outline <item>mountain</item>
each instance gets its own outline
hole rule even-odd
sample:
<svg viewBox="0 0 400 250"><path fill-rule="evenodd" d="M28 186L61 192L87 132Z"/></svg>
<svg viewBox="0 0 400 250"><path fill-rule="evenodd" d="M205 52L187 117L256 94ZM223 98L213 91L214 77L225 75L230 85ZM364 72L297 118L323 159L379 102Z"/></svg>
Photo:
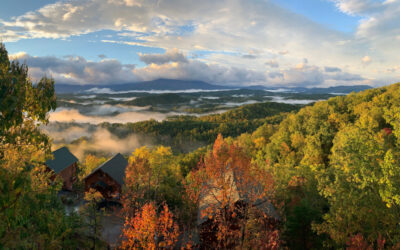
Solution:
<svg viewBox="0 0 400 250"><path fill-rule="evenodd" d="M338 86L323 88L316 88L294 87L268 87L261 85L252 85L254 86L250 86L242 87L243 88L253 90L263 90L273 92L293 92L297 93L314 94L329 94L333 93L338 94L347 94L353 92L359 92L365 90L370 89L373 87L366 85L344 86Z"/></svg>
<svg viewBox="0 0 400 250"><path fill-rule="evenodd" d="M293 91L301 93L318 94L328 94L332 93L341 94L341 93L346 94L353 92L358 92L370 89L373 87L367 85L357 85L353 86L337 86L325 88L300 88L302 87L296 88L292 88Z"/></svg>
<svg viewBox="0 0 400 250"><path fill-rule="evenodd" d="M113 91L127 91L136 90L140 91L161 90L167 90L174 91L194 89L203 90L215 90L232 89L233 87L222 86L210 84L202 81L183 80L161 79L156 79L158 80L140 82L121 84L95 85L78 85L60 84L56 84L55 87L57 93L74 93L86 91L94 88L101 89L109 89Z"/></svg>
<svg viewBox="0 0 400 250"><path fill-rule="evenodd" d="M80 85L60 84L56 84L55 87L57 93L75 93L87 91L91 89L105 89L113 91L131 91L135 90L140 91L149 91L154 90L159 91L163 90L170 91L199 90L219 90L238 89L259 90L263 90L273 92L292 92L312 94L328 94L332 93L341 94L347 94L351 92L357 92L372 88L366 85L346 86L340 86L325 88L312 88L296 87L292 88L284 87L269 87L261 85L245 86L224 86L207 83L202 81L186 80L160 79L156 80L122 84L90 85Z"/></svg>

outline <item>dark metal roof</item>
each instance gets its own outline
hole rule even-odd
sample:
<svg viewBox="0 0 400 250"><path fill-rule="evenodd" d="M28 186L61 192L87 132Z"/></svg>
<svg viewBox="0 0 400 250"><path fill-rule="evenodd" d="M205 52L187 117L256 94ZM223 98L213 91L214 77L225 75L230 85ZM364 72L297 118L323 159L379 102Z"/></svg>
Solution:
<svg viewBox="0 0 400 250"><path fill-rule="evenodd" d="M65 169L74 163L78 161L78 160L66 147L62 147L52 153L55 159L51 159L46 161L46 165L50 168L56 173L58 173Z"/></svg>
<svg viewBox="0 0 400 250"><path fill-rule="evenodd" d="M125 174L125 170L128 164L128 161L119 153L113 157L109 160L101 165L95 169L86 177L84 178L87 178L94 173L100 169L107 174L118 183L122 186L124 184Z"/></svg>

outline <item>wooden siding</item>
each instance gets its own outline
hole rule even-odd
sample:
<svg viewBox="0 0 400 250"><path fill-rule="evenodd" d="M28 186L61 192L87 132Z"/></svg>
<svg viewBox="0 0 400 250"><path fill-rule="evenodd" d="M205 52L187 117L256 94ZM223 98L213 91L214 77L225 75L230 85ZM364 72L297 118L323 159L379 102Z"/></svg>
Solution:
<svg viewBox="0 0 400 250"><path fill-rule="evenodd" d="M62 177L63 181L63 189L66 190L72 191L73 187L74 182L75 184L76 179L77 163L73 163L73 164L61 171L58 175Z"/></svg>
<svg viewBox="0 0 400 250"><path fill-rule="evenodd" d="M85 192L89 191L91 187L95 189L101 193L105 199L118 199L120 198L121 188L120 184L119 184L107 174L105 173L100 169L97 171L85 178ZM103 183L107 186L100 185L98 184Z"/></svg>
<svg viewBox="0 0 400 250"><path fill-rule="evenodd" d="M65 190L72 191L73 189L73 185L76 181L77 179L76 175L77 167L77 163L73 163L73 164L61 171L60 173L56 174L52 169L47 166L46 171L51 172L52 172L52 176L50 178L51 181L54 181L56 177L56 176L60 176L62 178L63 182L63 184L62 189Z"/></svg>

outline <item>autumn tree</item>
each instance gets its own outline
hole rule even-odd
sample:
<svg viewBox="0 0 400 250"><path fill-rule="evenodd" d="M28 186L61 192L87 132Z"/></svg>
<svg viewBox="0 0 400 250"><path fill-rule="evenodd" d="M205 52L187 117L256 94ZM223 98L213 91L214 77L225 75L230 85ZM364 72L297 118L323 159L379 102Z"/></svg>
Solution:
<svg viewBox="0 0 400 250"><path fill-rule="evenodd" d="M100 166L102 163L106 162L106 158L104 157L96 157L96 156L92 154L87 154L84 161L81 165L79 176L79 179L82 180L88 175L96 168Z"/></svg>
<svg viewBox="0 0 400 250"><path fill-rule="evenodd" d="M134 151L129 159L129 165L126 170L126 177L125 186L123 192L123 203L125 212L132 213L149 201L156 201L160 205L163 201L172 199L177 195L172 192L171 187L173 185L177 185L177 181L176 177L180 175L180 170L171 164L172 154L171 148L160 146L153 149L146 147L139 148Z"/></svg>
<svg viewBox="0 0 400 250"><path fill-rule="evenodd" d="M160 213L157 215L157 206L151 202L145 204L136 214L134 217L126 217L122 238L122 242L121 249L173 249L178 240L179 232L179 227L173 218L173 214L169 211L168 206L164 204Z"/></svg>
<svg viewBox="0 0 400 250"><path fill-rule="evenodd" d="M254 244L267 241L266 237L271 228L261 226L261 221L274 221L275 212L267 197L272 197L272 180L269 175L251 163L251 160L241 148L234 143L229 144L220 134L212 147L212 151L208 152L199 166L189 177L187 184L187 191L190 198L197 202L200 211L199 216L199 223L203 225L200 233L202 236L205 247L232 248L233 246L250 247L255 247ZM254 239L255 235L250 233L256 226L259 231L266 234L260 234ZM279 237L274 239L277 242Z"/></svg>

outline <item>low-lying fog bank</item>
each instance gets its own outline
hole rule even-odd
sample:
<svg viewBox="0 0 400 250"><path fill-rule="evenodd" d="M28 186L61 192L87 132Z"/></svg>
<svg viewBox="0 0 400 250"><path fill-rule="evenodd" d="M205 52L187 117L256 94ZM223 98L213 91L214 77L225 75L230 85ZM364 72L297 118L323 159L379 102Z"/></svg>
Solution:
<svg viewBox="0 0 400 250"><path fill-rule="evenodd" d="M83 114L77 109L72 109L60 108L55 111L50 113L50 122L71 122L82 123L99 124L104 122L115 123L121 123L136 122L148 120L153 119L160 121L165 119L169 116L179 115L180 113L173 112L165 113L154 112L144 111L125 111L127 112L116 111L114 116L110 113L103 113L103 115L96 115L95 113L89 114Z"/></svg>
<svg viewBox="0 0 400 250"><path fill-rule="evenodd" d="M106 156L110 156L117 153L128 154L132 152L137 148L143 146L150 146L154 144L153 139L150 137L145 135L129 134L121 138L104 128L89 124L74 124L50 123L46 126L42 126L42 130L49 135L53 141L53 150L65 145L67 145L71 152L81 160L89 153L99 153Z"/></svg>

